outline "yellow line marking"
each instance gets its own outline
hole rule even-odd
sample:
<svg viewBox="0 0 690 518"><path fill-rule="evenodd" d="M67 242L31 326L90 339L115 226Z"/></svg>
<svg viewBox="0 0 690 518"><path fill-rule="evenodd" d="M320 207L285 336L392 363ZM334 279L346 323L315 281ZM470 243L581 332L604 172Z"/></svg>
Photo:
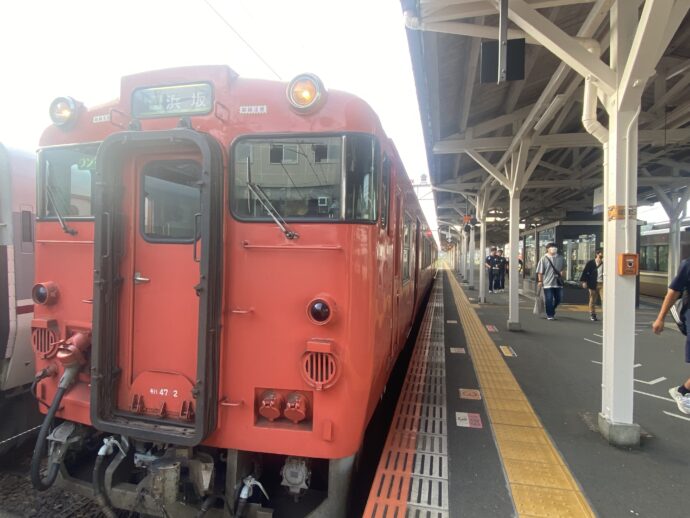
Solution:
<svg viewBox="0 0 690 518"><path fill-rule="evenodd" d="M447 271L451 286L475 370L503 465L506 472L516 510L520 518L564 516L575 518L595 516L580 487L549 437L498 349L451 272Z"/></svg>

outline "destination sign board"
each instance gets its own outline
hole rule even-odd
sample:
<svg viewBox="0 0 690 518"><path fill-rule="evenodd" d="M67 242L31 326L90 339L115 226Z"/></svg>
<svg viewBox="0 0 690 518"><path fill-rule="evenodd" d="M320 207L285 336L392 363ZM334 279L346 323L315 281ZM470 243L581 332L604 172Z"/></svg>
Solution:
<svg viewBox="0 0 690 518"><path fill-rule="evenodd" d="M207 83L190 84L144 88L135 90L132 99L132 115L136 118L154 118L187 115L203 115L211 112L213 105L213 87Z"/></svg>

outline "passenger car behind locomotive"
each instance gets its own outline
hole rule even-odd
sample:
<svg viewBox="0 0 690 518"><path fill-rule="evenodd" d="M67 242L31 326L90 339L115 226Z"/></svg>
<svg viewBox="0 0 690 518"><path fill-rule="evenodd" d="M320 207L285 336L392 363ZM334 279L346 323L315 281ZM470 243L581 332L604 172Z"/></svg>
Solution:
<svg viewBox="0 0 690 518"><path fill-rule="evenodd" d="M33 482L40 489L46 488L59 476L63 484L94 493L107 513L114 507L158 515L224 511L238 514L274 479L284 491L273 491L266 506L274 507L284 492L306 515L335 516L344 513L349 477L366 427L434 274L435 245L397 153L370 107L355 96L325 89L316 76L305 74L286 84L241 78L226 66L211 66L163 70L123 77L119 101L89 109L71 98L57 98L50 108L54 123L41 138L38 205L34 337L52 345L35 356L47 377L40 382L38 396L50 406L34 456ZM51 444L47 475L40 472L40 460ZM66 420L51 431L55 417Z"/></svg>

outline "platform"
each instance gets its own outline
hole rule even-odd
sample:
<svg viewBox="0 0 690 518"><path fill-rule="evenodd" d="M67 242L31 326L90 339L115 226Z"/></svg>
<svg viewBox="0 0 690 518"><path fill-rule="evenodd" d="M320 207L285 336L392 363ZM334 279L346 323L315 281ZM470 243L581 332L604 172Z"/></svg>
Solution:
<svg viewBox="0 0 690 518"><path fill-rule="evenodd" d="M413 352L412 359L364 514L366 518L395 517L572 517L687 516L684 489L690 450L685 439L690 417L680 413L666 390L689 376L682 355L682 336L670 324L662 336L653 335L650 324L659 308L643 302L636 316L635 421L644 429L640 449L621 449L608 445L596 427L601 398L601 322L591 322L586 306L562 305L554 322L532 315L532 300L520 297L522 332L506 331L507 293L490 295L486 305L471 303L475 292L464 289L454 274L440 270Z"/></svg>

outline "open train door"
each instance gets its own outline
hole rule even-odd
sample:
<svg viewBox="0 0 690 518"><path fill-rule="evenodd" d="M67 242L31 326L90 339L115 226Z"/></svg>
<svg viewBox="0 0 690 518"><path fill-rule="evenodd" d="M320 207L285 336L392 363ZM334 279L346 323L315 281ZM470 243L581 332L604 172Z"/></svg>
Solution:
<svg viewBox="0 0 690 518"><path fill-rule="evenodd" d="M95 186L95 256L92 361L91 420L97 429L152 441L188 445L197 445L216 427L222 272L223 173L221 148L212 137L187 129L165 131L123 132L108 137L99 148Z"/></svg>

